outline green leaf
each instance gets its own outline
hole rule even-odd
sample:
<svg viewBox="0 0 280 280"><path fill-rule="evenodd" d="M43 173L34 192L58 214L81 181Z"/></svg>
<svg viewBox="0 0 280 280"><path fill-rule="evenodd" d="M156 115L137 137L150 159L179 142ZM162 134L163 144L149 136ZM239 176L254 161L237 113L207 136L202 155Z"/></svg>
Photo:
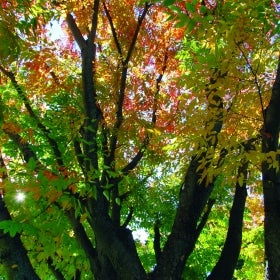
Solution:
<svg viewBox="0 0 280 280"><path fill-rule="evenodd" d="M36 167L36 162L34 158L32 158L34 157L30 158L30 160L29 160L27 165L29 170L32 171L34 171Z"/></svg>
<svg viewBox="0 0 280 280"><path fill-rule="evenodd" d="M107 200L109 201L110 197L110 192L108 190L104 190L103 193Z"/></svg>
<svg viewBox="0 0 280 280"><path fill-rule="evenodd" d="M175 25L176 28L180 28L185 26L188 25L189 21L190 21L189 17L188 17L184 14L179 14L178 18L179 16L179 18L176 24Z"/></svg>
<svg viewBox="0 0 280 280"><path fill-rule="evenodd" d="M169 6L174 4L175 2L175 0L164 0L163 5L165 6Z"/></svg>
<svg viewBox="0 0 280 280"><path fill-rule="evenodd" d="M116 198L115 200L117 205L121 206L119 205L121 205L121 201L120 198Z"/></svg>
<svg viewBox="0 0 280 280"><path fill-rule="evenodd" d="M192 20L189 20L187 27L186 32L189 33L193 31L197 23L195 20L191 19Z"/></svg>
<svg viewBox="0 0 280 280"><path fill-rule="evenodd" d="M16 234L21 232L22 230L22 225L18 222L11 220L0 221L0 229L3 229L4 233L9 233L11 237L15 237Z"/></svg>
<svg viewBox="0 0 280 280"><path fill-rule="evenodd" d="M194 4L189 2L186 3L186 8L188 11L193 13L196 12L196 9Z"/></svg>
<svg viewBox="0 0 280 280"><path fill-rule="evenodd" d="M207 11L207 9L203 4L200 8L200 12L203 14L205 14Z"/></svg>
<svg viewBox="0 0 280 280"><path fill-rule="evenodd" d="M169 6L169 9L175 12L180 13L182 12L180 11L182 11L180 7L175 6L171 6L170 8Z"/></svg>

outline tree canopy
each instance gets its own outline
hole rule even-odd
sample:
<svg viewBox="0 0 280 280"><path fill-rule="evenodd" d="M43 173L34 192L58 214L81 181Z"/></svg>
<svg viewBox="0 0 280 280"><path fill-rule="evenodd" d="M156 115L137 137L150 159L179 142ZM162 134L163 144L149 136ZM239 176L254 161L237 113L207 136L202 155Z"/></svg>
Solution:
<svg viewBox="0 0 280 280"><path fill-rule="evenodd" d="M214 1L189 1L88 0L80 1L13 0L0 2L0 234L0 279L81 279L112 280L147 279L154 280L205 279L209 280L254 279L280 280L280 203L279 140L280 118L279 3L267 0L238 2L234 0Z"/></svg>

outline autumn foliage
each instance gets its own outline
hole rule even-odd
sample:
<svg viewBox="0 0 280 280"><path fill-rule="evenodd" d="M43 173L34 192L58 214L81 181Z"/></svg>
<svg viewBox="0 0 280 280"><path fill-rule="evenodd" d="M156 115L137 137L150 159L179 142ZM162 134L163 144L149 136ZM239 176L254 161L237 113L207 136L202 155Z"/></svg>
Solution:
<svg viewBox="0 0 280 280"><path fill-rule="evenodd" d="M0 274L7 279L154 279L262 279L264 272L264 249L268 260L267 279L277 279L279 248L276 234L279 230L277 209L270 206L280 204L276 197L279 172L279 152L278 148L279 118L276 108L280 104L278 95L280 73L276 74L279 42L278 4L273 1L201 1L138 1L134 0L92 1L16 1L0 1L0 148L1 179L0 228L6 244L13 244L0 249L0 256L3 267ZM20 259L10 253L18 248ZM21 199L14 200L21 193Z"/></svg>

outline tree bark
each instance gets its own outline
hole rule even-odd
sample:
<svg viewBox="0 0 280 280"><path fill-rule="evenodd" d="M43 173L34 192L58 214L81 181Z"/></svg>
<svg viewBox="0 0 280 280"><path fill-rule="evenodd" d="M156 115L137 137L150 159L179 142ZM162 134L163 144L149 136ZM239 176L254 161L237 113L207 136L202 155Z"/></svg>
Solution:
<svg viewBox="0 0 280 280"><path fill-rule="evenodd" d="M265 219L264 221L265 243L265 253L267 265L266 274L266 280L276 280L280 279L280 223L280 172L266 161L262 165L263 186ZM272 156L274 152L279 166L279 155L276 155L276 152L279 147L280 109L280 61L279 59L276 78L272 90L272 94L270 102L265 111L264 127L262 133L262 151L265 153L271 153ZM271 157L267 160L276 160Z"/></svg>
<svg viewBox="0 0 280 280"><path fill-rule="evenodd" d="M239 175L243 173L244 178L242 186L237 181L235 192L233 204L230 212L229 225L226 240L222 251L219 259L217 263L213 269L211 273L207 278L207 280L221 280L219 279L227 280L231 280L233 276L236 266L240 252L242 241L243 213L244 214L245 205L247 194L246 184L247 174L247 169L248 163L246 163L239 168Z"/></svg>
<svg viewBox="0 0 280 280"><path fill-rule="evenodd" d="M100 263L105 264L105 266L101 268L104 269L108 268L114 273L109 275L103 280L142 280L147 279L146 273L139 259L133 238L131 231L127 228L119 227L114 224L109 217L96 212L96 215L94 215L93 224L98 254Z"/></svg>
<svg viewBox="0 0 280 280"><path fill-rule="evenodd" d="M7 271L8 277L9 280L40 280L33 268L28 257L27 252L20 238L20 234L16 234L13 238L8 233L4 233L1 229L0 234L0 259L2 264L3 262ZM7 208L2 197L0 199L0 221L10 220L11 218Z"/></svg>

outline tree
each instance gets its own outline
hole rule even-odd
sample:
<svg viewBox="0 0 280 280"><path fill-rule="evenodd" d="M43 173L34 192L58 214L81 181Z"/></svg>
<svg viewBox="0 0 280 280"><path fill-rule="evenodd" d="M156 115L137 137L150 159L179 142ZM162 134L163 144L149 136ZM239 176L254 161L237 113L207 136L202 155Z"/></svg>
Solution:
<svg viewBox="0 0 280 280"><path fill-rule="evenodd" d="M93 1L71 1L3 1L0 13L0 37L4 44L0 47L1 95L0 103L2 188L2 208L9 211L0 224L6 239L17 243L17 249L23 257L11 266L9 256L1 255L2 262L6 264L10 279L27 279L30 272L21 268L23 263L32 264L34 277L45 279L175 279L189 278L192 272L202 279L231 279L242 261L239 257L242 244L242 230L245 217L251 216L257 219L254 225L261 226L261 216L252 200L260 204L259 177L262 164L265 205L265 241L270 279L277 279L279 271L274 248L279 248L277 239L278 225L272 221L277 215L277 204L270 199L270 191L277 192L278 152L278 138L277 107L278 75L274 84L271 102L269 102L278 45L277 5L270 1L238 3L234 1L189 1L185 3L172 1ZM226 238L219 247L217 256L209 259L210 266L203 272L193 272L191 262L196 256L198 240L203 240L211 222L221 220L227 207L231 208ZM144 229L150 235L145 245L132 236L136 229ZM23 192L26 197L20 208L13 196ZM54 39L53 26L57 26L61 39ZM272 191L268 186L272 180L276 184Z"/></svg>
<svg viewBox="0 0 280 280"><path fill-rule="evenodd" d="M277 260L280 254L278 237L279 231L279 189L278 176L279 178L279 170L278 166L275 166L275 162L279 161L278 153L279 139L279 113L277 109L279 105L280 67L279 61L276 77L272 90L272 95L269 103L266 109L263 129L262 146L263 153L266 153L269 159L273 156L272 165L268 161L264 162L262 167L263 181L264 206L265 212L265 247L267 263L266 279L279 279L280 268Z"/></svg>

